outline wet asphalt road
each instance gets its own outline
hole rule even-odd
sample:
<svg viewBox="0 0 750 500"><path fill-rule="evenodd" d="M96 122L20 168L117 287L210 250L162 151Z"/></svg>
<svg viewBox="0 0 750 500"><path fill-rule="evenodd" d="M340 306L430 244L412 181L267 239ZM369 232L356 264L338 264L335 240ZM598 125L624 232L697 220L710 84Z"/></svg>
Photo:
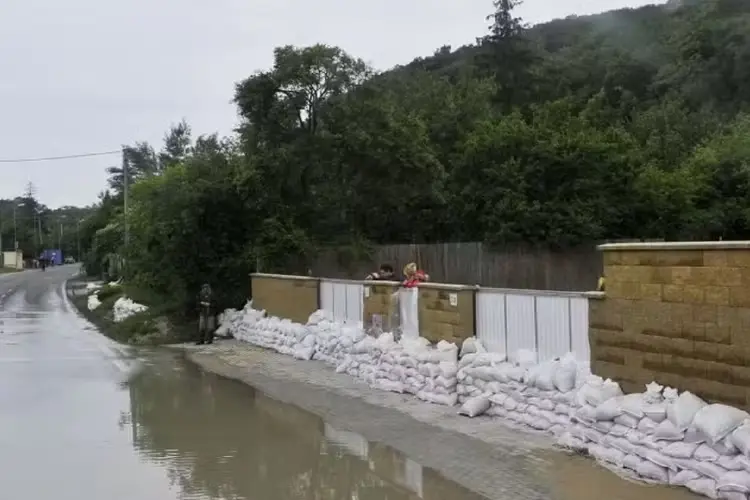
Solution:
<svg viewBox="0 0 750 500"><path fill-rule="evenodd" d="M126 351L94 331L75 311L65 297L64 282L78 271L75 266L64 266L43 272L34 270L0 277L0 499L71 499L173 499L167 478L143 465L132 448L130 432L121 425L123 412L129 408L129 394L121 385L135 364Z"/></svg>

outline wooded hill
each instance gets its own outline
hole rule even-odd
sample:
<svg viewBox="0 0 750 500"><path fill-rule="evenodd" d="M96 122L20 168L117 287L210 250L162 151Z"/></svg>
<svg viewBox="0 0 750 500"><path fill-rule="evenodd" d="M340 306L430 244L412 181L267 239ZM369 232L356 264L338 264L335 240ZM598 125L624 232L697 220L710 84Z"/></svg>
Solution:
<svg viewBox="0 0 750 500"><path fill-rule="evenodd" d="M290 257L309 258L322 246L339 245L360 250L371 243L458 241L482 241L494 244L525 242L558 248L616 238L733 239L750 237L750 118L745 114L750 96L750 2L739 0L686 1L555 21L528 29L514 14L515 0L497 0L488 33L477 33L477 44L454 51L444 46L433 55L380 74L340 48L322 45L276 48L273 68L257 72L237 84L234 98L242 121L235 135L224 139L208 135L193 141L186 123L171 129L159 154L147 143L129 147L124 158L136 178L128 221L131 233L129 247L123 248L120 172L113 172L111 191L87 226L92 267L111 251L126 253L133 279L161 293L192 295L201 281L221 282L226 289L246 290L246 273L259 261L268 270L283 270Z"/></svg>

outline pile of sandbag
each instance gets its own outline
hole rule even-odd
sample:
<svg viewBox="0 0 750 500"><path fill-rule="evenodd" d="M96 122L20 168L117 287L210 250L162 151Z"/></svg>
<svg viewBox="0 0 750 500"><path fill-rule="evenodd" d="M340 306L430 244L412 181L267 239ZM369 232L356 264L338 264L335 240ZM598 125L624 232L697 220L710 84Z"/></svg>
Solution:
<svg viewBox="0 0 750 500"><path fill-rule="evenodd" d="M585 451L610 467L621 469L644 481L686 487L696 493L713 498L746 499L750 490L750 415L743 411L726 405L714 404L709 405L690 392L677 393L675 389L665 388L655 383L649 384L644 393L623 395L617 383L592 376L578 392L577 400L580 405L573 414L573 422L569 433L561 437L562 444Z"/></svg>
<svg viewBox="0 0 750 500"><path fill-rule="evenodd" d="M137 303L126 297L119 297L115 303L113 309L113 316L114 322L121 322L130 317L139 313L147 311L148 307L144 305Z"/></svg>
<svg viewBox="0 0 750 500"><path fill-rule="evenodd" d="M461 413L470 416L486 413L534 429L560 435L569 428L571 410L575 407L576 385L586 367L582 367L570 353L558 359L537 363L535 353L527 350L519 350L511 360L502 353L487 353L478 340L468 338L462 347L458 373L458 399L463 406Z"/></svg>
<svg viewBox="0 0 750 500"><path fill-rule="evenodd" d="M257 310L252 307L252 303L250 300L243 310L234 315L225 314L222 319L219 329L227 329L235 339L245 342L252 343L256 335L256 323L265 316L265 310Z"/></svg>
<svg viewBox="0 0 750 500"><path fill-rule="evenodd" d="M310 335L305 326L288 320L275 317L260 317L248 331L247 342L284 354L307 360L311 359L314 351L314 337Z"/></svg>
<svg viewBox="0 0 750 500"><path fill-rule="evenodd" d="M98 296L95 292L94 294L88 296L87 305L89 311L92 311L96 309L101 305L101 301L99 300Z"/></svg>
<svg viewBox="0 0 750 500"><path fill-rule="evenodd" d="M416 352L417 372L425 379L421 388L416 394L419 399L433 403L449 406L454 406L458 400L457 388L458 384L457 376L458 372L458 357L459 351L457 345L441 340L434 348L426 346Z"/></svg>
<svg viewBox="0 0 750 500"><path fill-rule="evenodd" d="M373 387L383 390L402 393L403 389L395 375L389 377L383 372L382 359L383 353L394 349L396 344L393 339L393 334L385 333L376 338L364 335L362 339L352 345L344 359L336 368L337 373L345 373L363 380Z"/></svg>
<svg viewBox="0 0 750 500"><path fill-rule="evenodd" d="M339 367L347 358L351 354L353 346L365 338L365 332L355 326L341 323L334 321L326 311L318 310L309 317L307 324L308 331L312 334L315 341L313 345L313 359L320 360L332 366Z"/></svg>

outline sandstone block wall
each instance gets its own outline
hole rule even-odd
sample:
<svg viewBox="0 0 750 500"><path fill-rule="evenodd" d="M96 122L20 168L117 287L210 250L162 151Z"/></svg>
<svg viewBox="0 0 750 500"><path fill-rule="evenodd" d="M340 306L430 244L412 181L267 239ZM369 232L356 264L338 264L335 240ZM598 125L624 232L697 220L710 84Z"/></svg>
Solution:
<svg viewBox="0 0 750 500"><path fill-rule="evenodd" d="M750 242L706 242L702 243L647 243L603 245L606 292L603 300L590 300L590 332L593 372L620 381L626 391L642 391L645 384L653 380L683 390L689 390L706 399L750 408Z"/></svg>
<svg viewBox="0 0 750 500"><path fill-rule="evenodd" d="M315 278L296 276L261 274L252 274L252 289L254 308L259 309L265 309L268 315L286 318L299 323L306 323L310 315L319 308L319 280Z"/></svg>
<svg viewBox="0 0 750 500"><path fill-rule="evenodd" d="M419 286L419 322L420 334L431 342L436 343L442 340L459 344L465 339L474 335L475 327L475 287L437 284L425 284ZM452 303L451 295L455 299Z"/></svg>

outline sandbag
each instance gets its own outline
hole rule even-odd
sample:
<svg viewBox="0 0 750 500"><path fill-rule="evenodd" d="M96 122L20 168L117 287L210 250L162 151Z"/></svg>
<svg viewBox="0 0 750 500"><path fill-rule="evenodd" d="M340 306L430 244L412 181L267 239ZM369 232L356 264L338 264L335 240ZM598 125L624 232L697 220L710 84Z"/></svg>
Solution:
<svg viewBox="0 0 750 500"><path fill-rule="evenodd" d="M621 405L623 397L612 397L595 408L594 415L595 420L600 421L612 421L624 413Z"/></svg>
<svg viewBox="0 0 750 500"><path fill-rule="evenodd" d="M572 353L567 353L561 360L554 374L553 379L554 385L557 390L564 393L571 391L575 388L578 369L578 365L575 358Z"/></svg>
<svg viewBox="0 0 750 500"><path fill-rule="evenodd" d="M734 492L747 494L750 493L750 472L744 471L730 471L723 475L717 482L717 491L723 491Z"/></svg>
<svg viewBox="0 0 750 500"><path fill-rule="evenodd" d="M731 434L730 439L731 443L743 454L750 457L750 422L746 422L739 427Z"/></svg>
<svg viewBox="0 0 750 500"><path fill-rule="evenodd" d="M653 433L654 438L658 440L669 441L681 441L684 436L684 431L678 429L671 419L668 419L661 422L655 429Z"/></svg>
<svg viewBox="0 0 750 500"><path fill-rule="evenodd" d="M710 444L715 444L737 429L746 419L750 418L750 414L746 412L730 406L721 404L712 404L703 407L696 412L691 425L699 432L705 436Z"/></svg>
<svg viewBox="0 0 750 500"><path fill-rule="evenodd" d="M640 477L656 481L664 484L668 483L669 478L667 469L659 466L648 460L644 460L636 467L636 472Z"/></svg>
<svg viewBox="0 0 750 500"><path fill-rule="evenodd" d="M478 397L472 398L465 402L458 411L459 415L463 415L472 418L483 414L490 408L490 400L486 397L480 396Z"/></svg>
<svg viewBox="0 0 750 500"><path fill-rule="evenodd" d="M718 498L715 481L707 478L699 478L686 482L685 487L686 487L693 492L707 497L711 499L716 499Z"/></svg>
<svg viewBox="0 0 750 500"><path fill-rule="evenodd" d="M677 472L669 471L669 485L674 486L685 486L689 480L690 481L698 479L702 476L696 472L688 469L684 469Z"/></svg>
<svg viewBox="0 0 750 500"><path fill-rule="evenodd" d="M680 441L669 443L666 447L662 449L662 453L667 456L674 458L685 459L693 458L694 453L698 447L698 445L693 443L687 443Z"/></svg>
<svg viewBox="0 0 750 500"><path fill-rule="evenodd" d="M678 430L685 431L691 424L697 412L707 405L705 402L690 392L685 391L672 403L667 406L667 417Z"/></svg>

